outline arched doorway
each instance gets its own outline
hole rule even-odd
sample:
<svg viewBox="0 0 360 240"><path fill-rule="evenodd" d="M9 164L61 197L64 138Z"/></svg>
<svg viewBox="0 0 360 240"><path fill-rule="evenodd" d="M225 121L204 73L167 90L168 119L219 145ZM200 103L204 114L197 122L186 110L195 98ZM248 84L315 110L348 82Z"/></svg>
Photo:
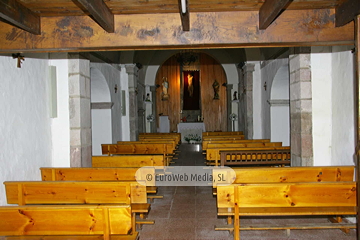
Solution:
<svg viewBox="0 0 360 240"><path fill-rule="evenodd" d="M270 99L270 110L271 132L271 142L282 142L284 146L290 146L290 124L289 101L289 69L288 65L284 65L279 68L274 77L271 88Z"/></svg>
<svg viewBox="0 0 360 240"><path fill-rule="evenodd" d="M97 69L92 67L90 70L91 84L91 111L92 133L92 155L102 155L101 150L101 144L112 143L112 133L111 110L112 104L111 100L110 91L106 80L101 71Z"/></svg>
<svg viewBox="0 0 360 240"><path fill-rule="evenodd" d="M177 131L177 126L181 121L196 122L200 119L204 122L207 131L227 131L227 93L226 88L227 80L225 72L221 64L207 54L199 52L190 52L194 57L189 57L188 61L193 61L184 63L184 57L181 53L174 55L168 59L162 64L157 73L155 82L156 88L156 101L157 123L159 123L159 116L168 116L169 119L170 131L173 132ZM192 93L194 104L188 103L186 108L184 104L184 99L189 93L189 72L194 78L193 83L195 88L198 80L199 88L199 95L195 94L196 87ZM168 95L164 97L164 85L165 80L169 87L165 90ZM199 109L187 109L188 107L197 104Z"/></svg>

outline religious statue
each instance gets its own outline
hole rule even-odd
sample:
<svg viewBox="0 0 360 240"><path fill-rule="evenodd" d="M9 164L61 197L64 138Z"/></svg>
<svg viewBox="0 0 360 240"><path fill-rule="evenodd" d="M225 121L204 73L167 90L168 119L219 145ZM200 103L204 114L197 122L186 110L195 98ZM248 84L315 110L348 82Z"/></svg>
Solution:
<svg viewBox="0 0 360 240"><path fill-rule="evenodd" d="M194 88L193 83L193 77L189 72L188 77L188 88L189 96L192 97L193 95Z"/></svg>
<svg viewBox="0 0 360 240"><path fill-rule="evenodd" d="M151 102L150 98L150 94L148 92L145 99L146 102Z"/></svg>
<svg viewBox="0 0 360 240"><path fill-rule="evenodd" d="M162 86L163 86L162 90L163 88L162 96L162 100L168 100L169 96L168 93L169 83L166 77L163 77L163 81Z"/></svg>
<svg viewBox="0 0 360 240"><path fill-rule="evenodd" d="M233 100L238 100L237 97L237 91L235 91L233 95Z"/></svg>
<svg viewBox="0 0 360 240"><path fill-rule="evenodd" d="M220 89L220 85L217 81L216 78L215 80L212 86L213 86L214 92L214 98L212 99L220 99L219 91Z"/></svg>

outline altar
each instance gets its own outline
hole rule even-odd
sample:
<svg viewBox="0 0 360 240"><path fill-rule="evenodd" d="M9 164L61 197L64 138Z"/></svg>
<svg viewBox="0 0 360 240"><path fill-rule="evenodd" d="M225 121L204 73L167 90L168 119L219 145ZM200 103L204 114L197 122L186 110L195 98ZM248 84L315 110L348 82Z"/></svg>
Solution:
<svg viewBox="0 0 360 240"><path fill-rule="evenodd" d="M181 141L182 143L186 142L185 137L186 136L190 134L196 135L194 134L196 134L202 138L202 132L205 132L205 124L202 122L182 122L177 125L177 132L180 133L181 133Z"/></svg>

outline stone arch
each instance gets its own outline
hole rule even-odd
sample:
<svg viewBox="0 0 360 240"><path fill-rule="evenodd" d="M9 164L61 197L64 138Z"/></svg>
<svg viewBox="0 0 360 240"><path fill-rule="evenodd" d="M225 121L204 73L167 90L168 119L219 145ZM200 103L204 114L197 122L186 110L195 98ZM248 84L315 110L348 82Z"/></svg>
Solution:
<svg viewBox="0 0 360 240"><path fill-rule="evenodd" d="M272 142L282 142L284 146L290 146L290 124L289 91L289 65L282 65L277 71L275 75L271 85L270 98L269 102L270 104L270 122L271 130L270 130Z"/></svg>
<svg viewBox="0 0 360 240"><path fill-rule="evenodd" d="M91 113L92 135L92 155L101 155L101 144L112 143L112 122L111 109L112 105L110 92L108 84L104 76L99 69L92 67L90 68L91 90Z"/></svg>

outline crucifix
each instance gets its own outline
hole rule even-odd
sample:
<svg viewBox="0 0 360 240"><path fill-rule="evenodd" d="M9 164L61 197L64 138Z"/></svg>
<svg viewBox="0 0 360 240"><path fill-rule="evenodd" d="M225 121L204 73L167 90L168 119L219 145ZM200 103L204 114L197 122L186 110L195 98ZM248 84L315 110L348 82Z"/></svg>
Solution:
<svg viewBox="0 0 360 240"><path fill-rule="evenodd" d="M12 56L15 60L17 57L17 67L20 68L21 68L21 65L22 61L26 61L25 60L24 56L23 56L19 53L15 54L12 54Z"/></svg>

